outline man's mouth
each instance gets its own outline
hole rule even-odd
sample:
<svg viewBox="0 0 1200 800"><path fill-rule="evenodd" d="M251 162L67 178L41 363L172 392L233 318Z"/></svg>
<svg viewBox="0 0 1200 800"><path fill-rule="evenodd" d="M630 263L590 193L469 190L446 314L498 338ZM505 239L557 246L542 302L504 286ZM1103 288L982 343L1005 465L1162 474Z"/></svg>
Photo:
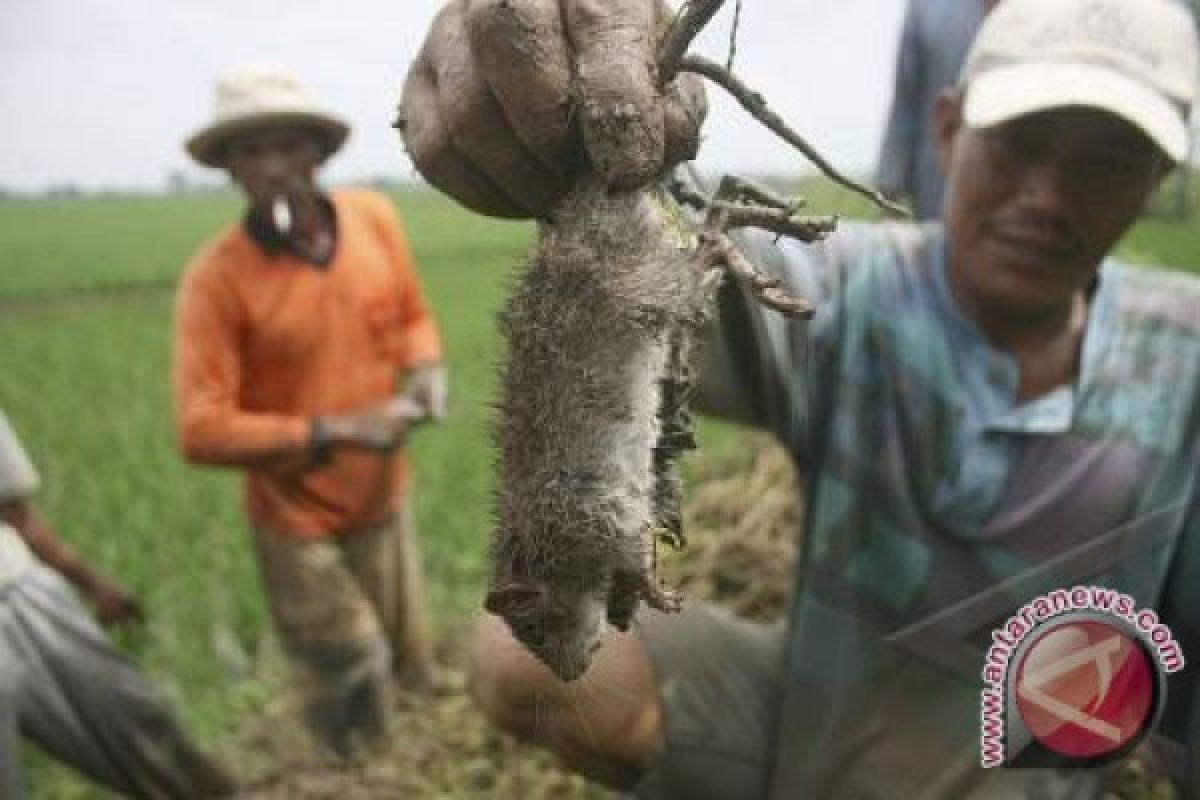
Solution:
<svg viewBox="0 0 1200 800"><path fill-rule="evenodd" d="M1017 223L1003 223L992 226L991 235L1007 249L1015 251L1024 258L1033 262L1070 260L1078 256L1080 249L1079 243L1067 233L1054 230L1046 226Z"/></svg>
<svg viewBox="0 0 1200 800"><path fill-rule="evenodd" d="M293 218L290 202L285 194L277 194L271 201L270 209L272 222L277 232L285 236L289 234L292 228Z"/></svg>

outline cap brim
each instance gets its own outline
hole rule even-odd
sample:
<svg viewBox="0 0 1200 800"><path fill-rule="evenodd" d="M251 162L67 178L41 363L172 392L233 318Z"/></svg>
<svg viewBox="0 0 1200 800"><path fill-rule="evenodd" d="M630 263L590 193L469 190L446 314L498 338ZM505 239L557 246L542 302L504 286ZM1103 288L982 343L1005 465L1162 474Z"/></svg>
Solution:
<svg viewBox="0 0 1200 800"><path fill-rule="evenodd" d="M1087 107L1109 112L1125 120L1143 132L1175 162L1185 160L1189 150L1189 132L1184 114L1164 97L1131 78L1106 67L1095 65L1040 63L994 67L972 79L967 87L964 118L968 126L976 128L990 127L1027 114L1067 107Z"/></svg>
<svg viewBox="0 0 1200 800"><path fill-rule="evenodd" d="M185 141L185 149L200 164L212 167L224 167L223 146L231 136L266 127L295 125L317 129L321 132L325 151L322 158L327 158L341 148L349 133L349 126L336 116L307 111L279 111L244 116L215 123L196 132Z"/></svg>

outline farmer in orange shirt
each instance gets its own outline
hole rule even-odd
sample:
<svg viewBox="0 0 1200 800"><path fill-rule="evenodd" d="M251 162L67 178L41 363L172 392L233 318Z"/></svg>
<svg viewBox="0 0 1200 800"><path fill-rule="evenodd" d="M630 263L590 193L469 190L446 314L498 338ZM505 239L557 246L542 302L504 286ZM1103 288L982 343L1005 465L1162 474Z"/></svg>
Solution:
<svg viewBox="0 0 1200 800"><path fill-rule="evenodd" d="M315 181L317 169L341 146L349 130L343 121L317 107L292 76L280 70L255 68L234 73L218 82L214 121L188 138L186 149L201 165L226 169L249 201L246 216L208 242L190 262L179 289L174 332L174 405L179 446L190 463L243 469L245 506L272 615L286 650L296 662L305 684L309 727L336 752L349 753L358 737L375 738L385 729L387 688L391 672L416 687L429 682L430 646L425 625L419 558L405 491L408 469L402 450L407 434L415 423L444 415L446 384L437 329L423 299L405 239L390 201L376 193L358 190L324 192Z"/></svg>

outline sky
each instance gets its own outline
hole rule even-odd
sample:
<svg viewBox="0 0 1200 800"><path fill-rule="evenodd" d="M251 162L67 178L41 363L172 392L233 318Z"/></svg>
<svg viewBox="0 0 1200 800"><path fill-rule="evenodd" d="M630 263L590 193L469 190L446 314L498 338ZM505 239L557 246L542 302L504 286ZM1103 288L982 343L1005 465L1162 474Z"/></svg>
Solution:
<svg viewBox="0 0 1200 800"><path fill-rule="evenodd" d="M161 187L173 171L192 181L220 182L222 174L192 165L182 149L182 141L211 116L214 82L222 73L251 62L288 65L322 104L346 117L354 128L350 141L324 173L331 183L373 178L410 179L417 177L390 124L408 67L441 0L25 0L0 0L0 117L3 121L0 187L28 191L69 184L86 189ZM890 100L894 55L905 0L744 0L735 70L799 131L840 168L861 173L873 166ZM795 173L808 167L715 88L700 161L705 170ZM699 51L724 60L735 5L732 0L698 43Z"/></svg>

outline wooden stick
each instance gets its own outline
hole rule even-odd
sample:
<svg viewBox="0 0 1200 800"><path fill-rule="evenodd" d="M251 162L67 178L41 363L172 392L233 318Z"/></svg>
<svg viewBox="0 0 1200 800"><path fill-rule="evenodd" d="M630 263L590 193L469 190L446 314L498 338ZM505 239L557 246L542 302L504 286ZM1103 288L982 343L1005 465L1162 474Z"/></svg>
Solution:
<svg viewBox="0 0 1200 800"><path fill-rule="evenodd" d="M808 243L820 241L836 229L838 222L837 216L823 217L798 217L788 209L779 209L741 203L732 203L714 200L714 205L719 205L726 214L725 229L755 227L802 241Z"/></svg>
<svg viewBox="0 0 1200 800"><path fill-rule="evenodd" d="M679 59L678 71L688 71L701 75L725 89L757 120L796 149L833 181L872 200L876 205L895 214L906 217L911 216L906 208L889 200L880 192L863 185L843 175L830 164L805 140L768 107L762 95L750 88L723 66L701 56L686 55Z"/></svg>
<svg viewBox="0 0 1200 800"><path fill-rule="evenodd" d="M681 60L695 38L724 4L725 0L689 0L677 15L660 46L658 55L659 73L659 85L664 86L675 78L679 70Z"/></svg>

